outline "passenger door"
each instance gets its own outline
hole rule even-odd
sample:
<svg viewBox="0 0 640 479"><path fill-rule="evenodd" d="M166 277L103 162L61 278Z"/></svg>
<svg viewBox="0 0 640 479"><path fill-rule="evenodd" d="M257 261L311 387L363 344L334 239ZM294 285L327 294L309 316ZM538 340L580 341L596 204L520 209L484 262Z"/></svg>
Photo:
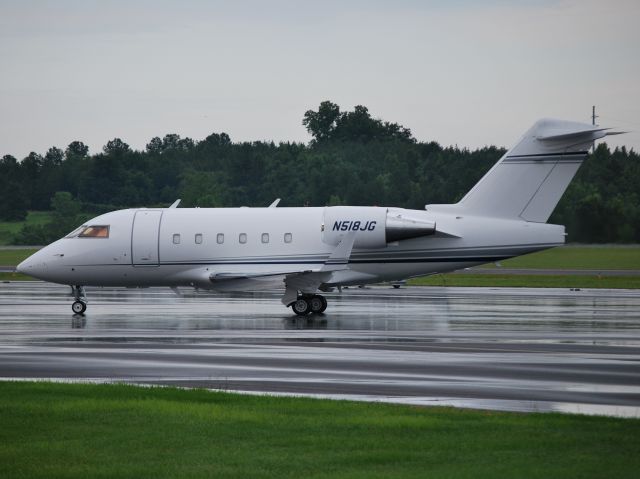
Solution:
<svg viewBox="0 0 640 479"><path fill-rule="evenodd" d="M162 210L138 210L134 217L131 247L131 256L133 266L159 266L159 230L162 214Z"/></svg>

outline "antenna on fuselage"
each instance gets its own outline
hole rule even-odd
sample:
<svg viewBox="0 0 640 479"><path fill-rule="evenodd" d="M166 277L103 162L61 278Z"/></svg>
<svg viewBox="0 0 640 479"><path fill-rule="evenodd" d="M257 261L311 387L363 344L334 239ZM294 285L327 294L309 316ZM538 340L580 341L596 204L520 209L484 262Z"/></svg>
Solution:
<svg viewBox="0 0 640 479"><path fill-rule="evenodd" d="M181 199L177 199L176 201L169 206L170 209L175 208L177 208L181 201Z"/></svg>

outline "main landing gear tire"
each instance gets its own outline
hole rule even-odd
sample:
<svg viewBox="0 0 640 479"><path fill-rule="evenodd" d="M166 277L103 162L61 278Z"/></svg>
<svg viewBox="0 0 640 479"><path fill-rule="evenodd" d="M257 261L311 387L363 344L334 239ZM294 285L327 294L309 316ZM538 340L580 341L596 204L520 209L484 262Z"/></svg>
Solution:
<svg viewBox="0 0 640 479"><path fill-rule="evenodd" d="M87 305L82 301L77 300L79 301L75 301L72 305L72 311L76 314L82 314L86 311Z"/></svg>
<svg viewBox="0 0 640 479"><path fill-rule="evenodd" d="M305 298L301 297L291 304L291 307L294 313L300 316L306 315L311 311L310 302Z"/></svg>
<svg viewBox="0 0 640 479"><path fill-rule="evenodd" d="M323 296L319 295L314 295L308 300L311 312L315 314L320 314L324 312L327 308L327 301Z"/></svg>
<svg viewBox="0 0 640 479"><path fill-rule="evenodd" d="M322 314L327 308L327 300L321 295L310 295L308 296L301 296L294 302L289 305L295 314L300 316L304 316L310 313L315 314Z"/></svg>

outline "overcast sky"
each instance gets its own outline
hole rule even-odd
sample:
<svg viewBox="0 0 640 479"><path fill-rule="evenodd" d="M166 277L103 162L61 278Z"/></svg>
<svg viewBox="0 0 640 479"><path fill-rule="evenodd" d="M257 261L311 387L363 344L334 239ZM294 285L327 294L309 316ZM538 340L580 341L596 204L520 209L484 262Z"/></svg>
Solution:
<svg viewBox="0 0 640 479"><path fill-rule="evenodd" d="M309 137L301 123L304 112L328 98L345 110L362 103L374 116L409 127L417 139L474 148L490 144L509 146L539 117L553 117L590 122L591 105L596 105L600 124L634 131L608 141L640 150L640 4L639 0L406 1L232 1L18 1L0 0L0 155L11 154L21 159L32 150L43 154L50 146L64 147L74 139L87 143L94 154L114 136L141 150L151 138L173 132L199 140L214 132L227 132L233 140L309 141Z"/></svg>

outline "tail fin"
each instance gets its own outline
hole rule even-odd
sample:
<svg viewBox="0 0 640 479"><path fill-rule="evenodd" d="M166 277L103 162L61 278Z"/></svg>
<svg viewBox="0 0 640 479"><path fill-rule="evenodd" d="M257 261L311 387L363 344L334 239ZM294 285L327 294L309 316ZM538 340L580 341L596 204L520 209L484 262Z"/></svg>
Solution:
<svg viewBox="0 0 640 479"><path fill-rule="evenodd" d="M535 123L512 149L504 155L467 194L458 204L452 205L456 210L466 214L513 219L517 218L533 222L546 222L586 156L594 141L612 133L603 128L581 123L548 119L543 119Z"/></svg>

